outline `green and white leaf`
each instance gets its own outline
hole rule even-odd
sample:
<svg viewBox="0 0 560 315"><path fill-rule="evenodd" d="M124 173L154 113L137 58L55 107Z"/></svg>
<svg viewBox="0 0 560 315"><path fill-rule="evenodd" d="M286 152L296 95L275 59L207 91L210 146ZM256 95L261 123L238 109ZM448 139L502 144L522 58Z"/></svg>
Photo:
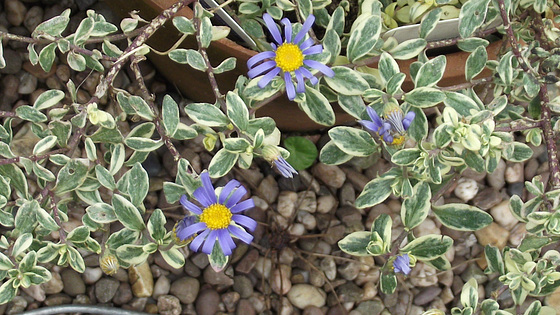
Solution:
<svg viewBox="0 0 560 315"><path fill-rule="evenodd" d="M437 218L439 219L442 224L450 228L461 231L475 231L483 228L489 225L493 220L491 215L475 207L465 204L447 204L440 206L433 206L432 209Z"/></svg>
<svg viewBox="0 0 560 315"><path fill-rule="evenodd" d="M328 131L329 136L331 140L340 150L349 155L365 157L370 155L377 151L378 147L369 133L366 131L350 127L339 126L333 128Z"/></svg>

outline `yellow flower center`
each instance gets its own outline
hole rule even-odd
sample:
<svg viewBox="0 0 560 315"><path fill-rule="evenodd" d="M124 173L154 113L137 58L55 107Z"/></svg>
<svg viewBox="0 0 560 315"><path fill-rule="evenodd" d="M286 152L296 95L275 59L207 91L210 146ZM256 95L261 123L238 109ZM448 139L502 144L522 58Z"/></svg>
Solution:
<svg viewBox="0 0 560 315"><path fill-rule="evenodd" d="M294 71L299 68L303 65L304 56L302 51L296 44L290 43L284 43L277 48L276 53L275 61L278 67L284 72L290 72Z"/></svg>
<svg viewBox="0 0 560 315"><path fill-rule="evenodd" d="M212 230L223 229L228 227L231 221L232 215L231 211L225 206L221 204L213 204L208 207L204 209L202 214L200 216L200 222L206 223L207 227Z"/></svg>
<svg viewBox="0 0 560 315"><path fill-rule="evenodd" d="M394 145L398 145L402 144L405 140L405 137L403 136L394 136L393 138L393 142L390 144Z"/></svg>

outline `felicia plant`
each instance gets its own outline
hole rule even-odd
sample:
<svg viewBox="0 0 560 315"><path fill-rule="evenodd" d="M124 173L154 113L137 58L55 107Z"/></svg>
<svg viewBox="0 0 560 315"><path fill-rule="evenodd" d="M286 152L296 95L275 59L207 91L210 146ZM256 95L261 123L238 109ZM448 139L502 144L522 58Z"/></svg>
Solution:
<svg viewBox="0 0 560 315"><path fill-rule="evenodd" d="M211 255L213 250L220 251L226 256L230 256L236 246L231 235L235 236L245 243L250 244L254 237L238 225L242 225L250 231L254 231L257 225L255 220L239 213L254 207L253 199L249 199L239 202L248 191L237 181L232 179L225 185L217 198L208 173L201 173L202 186L195 190L193 195L203 208L201 208L190 201L184 194L179 201L192 215L187 215L175 229L176 236L182 241L193 238L190 245L191 250L198 252L202 246L202 252Z"/></svg>
<svg viewBox="0 0 560 315"><path fill-rule="evenodd" d="M300 212L283 218L275 201L264 198L244 199L260 192L257 176L236 176L261 172L261 159L272 165L288 182L295 177L321 195L335 193L317 183L307 169L316 163L337 173L364 171L353 179L356 215L368 213L368 227L364 217L351 222L341 218L349 205L335 205L327 228L340 228L345 233L328 235L340 248L329 252L346 260L360 257L370 271L379 273L379 291L388 296L400 290L400 281L410 281L427 270L451 272L454 256L453 245L467 241L419 229L423 222L477 238L483 254L473 250L464 255L468 263L476 261L499 286L493 298L479 299L477 280L468 280L450 314L521 314L553 314L548 297L560 288L560 254L555 248L560 238L560 166L557 145L560 128L559 51L558 1L530 0L523 1L491 0L408 2L364 0L350 10L347 0L333 6L329 0L262 1L236 0L237 18L259 48L228 92L220 78L237 67L237 59L211 60L211 43L229 35L226 27L213 25L213 13L194 0L181 0L147 23L140 12L115 23L92 10L72 18L70 9L36 26L28 37L0 31L0 69L12 61L8 56L25 56L26 68L46 73L36 92L18 102L6 91L2 97L0 136L0 274L0 305L11 301L21 289L48 282L53 276L46 266L67 266L84 273L86 254L96 254L103 272L114 274L125 267L137 272L153 254L179 270L193 251L208 255L210 266L218 271L228 268L230 259L250 245L267 254L272 240L280 239L273 249L297 245L289 227L276 229L280 222L313 214ZM526 230L524 236L490 244L483 234L502 229L485 206L461 191L485 186L484 177L509 165L521 165L538 151L545 164L539 175L527 179L523 192L499 191L499 198L510 192L509 207L516 230ZM140 66L150 51L206 74L214 97L210 103L190 102L150 92L151 83ZM302 137L284 137L272 117L259 117L256 111L285 95L315 123L325 127L316 144ZM444 76L449 58L445 54L432 57L432 49L455 45L469 57L452 67L464 67L464 81L451 84ZM167 52L146 42L169 20L181 35ZM416 38L400 41L383 33L398 22L419 20ZM440 41L429 41L441 18L459 15L457 34ZM282 229L281 237L253 238L258 223L243 212L255 206L262 207L269 234ZM163 180L153 179L148 158L168 153L171 164ZM379 205L389 201L393 205L400 201L400 211L387 213ZM343 125L336 126L335 104L348 118ZM190 18L174 15L191 3L195 14ZM3 89L7 89L20 79L14 75L3 77ZM131 81L118 79L125 66L130 67ZM512 306L498 303L505 291L511 296ZM196 48L180 48L181 42L190 37ZM199 159L191 159L191 153L206 150ZM428 314L440 314L445 311L422 309ZM227 183L215 190L212 181ZM340 303L350 310L356 303ZM300 233L316 233L310 228Z"/></svg>
<svg viewBox="0 0 560 315"><path fill-rule="evenodd" d="M263 19L276 44L272 43L273 51L262 52L254 56L248 60L247 65L249 69L248 77L253 78L262 74L267 73L258 81L258 86L262 88L269 84L274 77L279 74L283 77L285 84L287 96L291 100L295 99L296 93L305 93L305 85L304 78L308 78L313 85L317 84L318 80L306 67L317 70L330 77L334 77L334 72L327 66L317 61L308 58L308 56L321 53L323 50L322 45L314 45L313 37L303 40L311 28L316 18L312 15L308 16L300 31L293 38L292 33L292 24L287 18L281 20L285 27L284 36L285 40L283 40L272 18L269 14L265 13ZM295 75L297 86L295 90L291 75Z"/></svg>

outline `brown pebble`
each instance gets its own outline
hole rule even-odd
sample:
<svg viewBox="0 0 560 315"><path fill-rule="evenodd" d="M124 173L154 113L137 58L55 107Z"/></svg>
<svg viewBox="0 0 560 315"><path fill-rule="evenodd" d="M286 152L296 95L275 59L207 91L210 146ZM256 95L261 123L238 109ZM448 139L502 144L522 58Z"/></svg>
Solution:
<svg viewBox="0 0 560 315"><path fill-rule="evenodd" d="M17 26L21 25L24 20L27 10L24 4L18 0L6 0L4 3L4 9L6 13L6 18L12 25Z"/></svg>

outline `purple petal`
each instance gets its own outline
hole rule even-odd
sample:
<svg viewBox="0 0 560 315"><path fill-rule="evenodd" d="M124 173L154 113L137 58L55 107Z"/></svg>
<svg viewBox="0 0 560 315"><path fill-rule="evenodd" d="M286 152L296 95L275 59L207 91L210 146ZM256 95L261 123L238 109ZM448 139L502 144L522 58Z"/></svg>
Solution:
<svg viewBox="0 0 560 315"><path fill-rule="evenodd" d="M298 71L302 68L294 70L297 81L297 85L296 90L298 93L304 93L305 91L305 86L304 79L303 75L301 71Z"/></svg>
<svg viewBox="0 0 560 315"><path fill-rule="evenodd" d="M410 273L411 269L409 265L410 261L408 254L405 254L401 256L397 256L394 262L393 263L394 270L395 272L399 272L404 274L407 275Z"/></svg>
<svg viewBox="0 0 560 315"><path fill-rule="evenodd" d="M281 70L281 69L277 67L275 68L262 77L258 83L259 88L263 88L270 83L270 82Z"/></svg>
<svg viewBox="0 0 560 315"><path fill-rule="evenodd" d="M236 237L242 241L247 244L249 244L252 242L253 238L253 236L237 226L231 225L227 228L230 232L232 234Z"/></svg>
<svg viewBox="0 0 560 315"><path fill-rule="evenodd" d="M230 230L225 229L221 230L224 231L224 235L225 235L224 239L232 250L236 248L236 245L229 231Z"/></svg>
<svg viewBox="0 0 560 315"><path fill-rule="evenodd" d="M251 199L248 199L238 203L234 206L230 208L230 211L233 213L239 213L252 208L255 206L254 203L255 202Z"/></svg>
<svg viewBox="0 0 560 315"><path fill-rule="evenodd" d="M322 52L323 50L323 46L321 45L315 45L303 51L304 56L305 55L309 55L318 54Z"/></svg>
<svg viewBox="0 0 560 315"><path fill-rule="evenodd" d="M224 204L224 202L231 193L235 188L241 185L238 180L232 179L223 187L221 192L219 196L218 203L223 204Z"/></svg>
<svg viewBox="0 0 560 315"><path fill-rule="evenodd" d="M215 190L211 182L208 172L205 172L200 175L202 181L204 190L207 196L211 203L207 205L202 205L206 207L211 205L217 203L217 199L215 194Z"/></svg>
<svg viewBox="0 0 560 315"><path fill-rule="evenodd" d="M383 122L383 132L388 132L391 128L391 124L387 122Z"/></svg>
<svg viewBox="0 0 560 315"><path fill-rule="evenodd" d="M247 62L247 67L250 69L255 65L260 62L267 59L271 59L275 57L276 55L275 51L267 51L259 53L258 54L250 58Z"/></svg>
<svg viewBox="0 0 560 315"><path fill-rule="evenodd" d="M405 119L403 119L402 123L405 130L407 130L409 128L412 121Z"/></svg>
<svg viewBox="0 0 560 315"><path fill-rule="evenodd" d="M365 128L372 132L376 132L376 134L379 130L379 126L372 122L368 120L359 120L358 123L359 123Z"/></svg>
<svg viewBox="0 0 560 315"><path fill-rule="evenodd" d="M278 44L282 44L282 40L281 35L278 29L276 24L272 18L267 12L263 16L263 20L264 20L267 27L274 39Z"/></svg>
<svg viewBox="0 0 560 315"><path fill-rule="evenodd" d="M291 76L289 72L285 72L284 74L284 78L286 89L287 95L289 100L293 100L295 97L295 89L291 79Z"/></svg>
<svg viewBox="0 0 560 315"><path fill-rule="evenodd" d="M217 239L218 233L219 230L211 230L202 247L202 252L209 255L211 254L215 243Z"/></svg>
<svg viewBox="0 0 560 315"><path fill-rule="evenodd" d="M191 243L189 247L193 252L197 252L204 241L207 235L209 234L210 230L207 229L197 236Z"/></svg>
<svg viewBox="0 0 560 315"><path fill-rule="evenodd" d="M257 226L257 222L253 219L247 216L237 214L232 216L232 220L236 223L241 225L245 227L251 231L253 231L255 230Z"/></svg>
<svg viewBox="0 0 560 315"><path fill-rule="evenodd" d="M315 43L314 39L310 38L309 38L303 42L303 43L299 45L299 48L303 51L310 47Z"/></svg>
<svg viewBox="0 0 560 315"><path fill-rule="evenodd" d="M316 85L318 83L318 79L314 76L313 75L309 70L303 67L301 67L297 70L300 70L305 77L309 79L312 85Z"/></svg>
<svg viewBox="0 0 560 315"><path fill-rule="evenodd" d="M410 111L405 116L405 117L402 122L404 129L407 130L410 126L410 125L414 119L416 114L414 112Z"/></svg>
<svg viewBox="0 0 560 315"><path fill-rule="evenodd" d="M288 178L293 178L293 174L298 174L298 173L283 157L279 156L274 162L274 164L283 177Z"/></svg>
<svg viewBox="0 0 560 315"><path fill-rule="evenodd" d="M228 230L224 229L219 229L221 230L217 230L218 234L217 238L223 253L226 257L232 254L232 249L226 237L231 237Z"/></svg>
<svg viewBox="0 0 560 315"><path fill-rule="evenodd" d="M251 79L264 73L276 67L276 62L272 60L270 60L264 62L248 71L247 75Z"/></svg>
<svg viewBox="0 0 560 315"><path fill-rule="evenodd" d="M333 70L329 67L317 61L313 60L304 60L303 63L309 67L320 71L321 72L325 75L329 77L333 77L335 74Z"/></svg>
<svg viewBox="0 0 560 315"><path fill-rule="evenodd" d="M240 186L232 193L230 198L227 201L225 205L228 209L232 207L240 201L243 196L247 193L247 190L243 187L245 186Z"/></svg>
<svg viewBox="0 0 560 315"><path fill-rule="evenodd" d="M388 143L392 143L393 141L393 136L392 136L387 132L384 133L380 135L382 136L384 141Z"/></svg>
<svg viewBox="0 0 560 315"><path fill-rule="evenodd" d="M204 208L205 208L213 204L211 198L210 200L203 186L202 186L198 188L193 192L193 194L194 198L199 202L201 203Z"/></svg>
<svg viewBox="0 0 560 315"><path fill-rule="evenodd" d="M373 123L380 127L381 127L385 124L383 122L377 113L374 109L368 106L366 108L368 115ZM390 128L390 125L389 126Z"/></svg>
<svg viewBox="0 0 560 315"><path fill-rule="evenodd" d="M291 43L292 37L292 26L290 21L286 18L285 18L281 20L282 24L284 24L285 28L284 36L286 42Z"/></svg>
<svg viewBox="0 0 560 315"><path fill-rule="evenodd" d="M196 205L194 203L190 202L186 196L187 195L183 195L180 199L180 202L183 207L194 214L198 215L202 214L202 210Z"/></svg>
<svg viewBox="0 0 560 315"><path fill-rule="evenodd" d="M196 233L197 233L207 228L206 223L202 222L197 222L199 223L192 224L181 229L176 233L178 238L182 240L186 240L187 239Z"/></svg>
<svg viewBox="0 0 560 315"><path fill-rule="evenodd" d="M315 19L314 15L310 14L307 18L303 25L301 30L298 33L294 39L293 43L299 43L300 40L308 33L311 28L313 23L314 23Z"/></svg>

